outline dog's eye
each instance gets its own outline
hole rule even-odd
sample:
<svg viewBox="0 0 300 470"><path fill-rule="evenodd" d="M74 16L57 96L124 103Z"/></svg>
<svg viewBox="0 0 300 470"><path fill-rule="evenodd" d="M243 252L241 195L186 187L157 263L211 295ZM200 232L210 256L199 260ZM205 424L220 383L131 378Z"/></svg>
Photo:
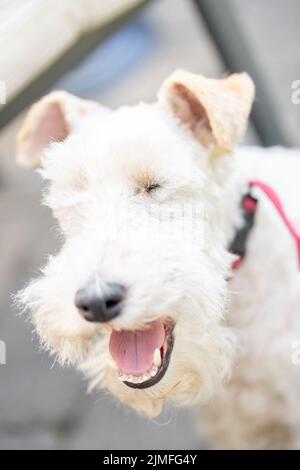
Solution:
<svg viewBox="0 0 300 470"><path fill-rule="evenodd" d="M161 181L157 178L154 177L150 175L145 172L146 173L140 173L137 177L135 181L135 191L134 189L135 194L148 195L149 195L155 192L162 187Z"/></svg>
<svg viewBox="0 0 300 470"><path fill-rule="evenodd" d="M150 193L153 192L161 187L161 185L159 183L153 182L151 183L149 183L146 187L145 185L145 189L146 193Z"/></svg>

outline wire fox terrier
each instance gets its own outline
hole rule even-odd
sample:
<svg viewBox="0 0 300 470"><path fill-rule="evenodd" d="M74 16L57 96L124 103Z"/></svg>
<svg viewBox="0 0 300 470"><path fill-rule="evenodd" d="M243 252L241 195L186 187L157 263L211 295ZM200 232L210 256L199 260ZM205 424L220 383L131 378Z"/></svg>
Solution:
<svg viewBox="0 0 300 470"><path fill-rule="evenodd" d="M290 219L300 222L298 202L300 194L299 178L300 158L295 150L287 157L282 149L234 148L244 133L254 97L254 85L248 74L234 74L220 80L210 79L180 70L172 74L163 84L158 93L158 102L111 110L63 92L53 92L32 106L17 138L17 159L20 164L37 168L48 183L43 202L52 209L64 238L59 254L49 259L40 278L30 283L19 296L22 304L29 309L32 321L44 347L65 363L76 364L88 376L91 389L105 387L122 402L151 417L158 416L165 402L183 405L197 405L201 419L214 446L221 448L283 448L300 447L300 373L291 357L299 325L300 281L296 254L300 242Z"/></svg>

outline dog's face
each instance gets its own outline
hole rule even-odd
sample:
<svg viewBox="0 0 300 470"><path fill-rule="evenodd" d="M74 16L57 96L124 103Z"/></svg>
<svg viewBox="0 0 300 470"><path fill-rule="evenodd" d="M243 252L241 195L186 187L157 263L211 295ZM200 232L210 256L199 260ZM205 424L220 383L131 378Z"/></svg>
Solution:
<svg viewBox="0 0 300 470"><path fill-rule="evenodd" d="M221 155L229 153L244 130L253 97L253 84L246 74L232 76L223 80L210 80L184 72L176 72L161 87L158 104L143 105L111 111L61 92L52 93L32 107L18 138L18 160L28 166L41 166L43 176L50 182L44 200L52 209L64 236L64 242L59 254L51 259L43 271L43 276L29 285L22 293L22 300L30 309L35 326L44 346L58 355L62 362L78 363L91 379L91 386L105 386L122 401L153 417L160 412L164 400L171 399L182 404L208 398L229 372L234 346L232 334L225 325L223 316L226 297L226 279L231 261L225 246L228 235L225 212L231 208L220 197L222 185L226 184L230 157Z"/></svg>

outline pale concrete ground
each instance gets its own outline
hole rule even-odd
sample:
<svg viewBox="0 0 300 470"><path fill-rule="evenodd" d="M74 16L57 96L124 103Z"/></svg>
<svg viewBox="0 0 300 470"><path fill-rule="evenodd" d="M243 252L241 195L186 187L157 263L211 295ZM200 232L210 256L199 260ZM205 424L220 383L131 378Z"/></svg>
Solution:
<svg viewBox="0 0 300 470"><path fill-rule="evenodd" d="M85 395L85 385L80 375L73 371L62 370L57 366L52 367L52 361L43 353L39 352L36 340L32 338L30 326L17 316L10 299L10 294L17 291L31 277L38 274L38 268L45 260L46 254L55 252L57 245L51 217L47 209L39 206L40 184L38 175L16 168L14 164L13 147L15 133L20 124L21 116L0 135L0 205L1 223L0 240L1 252L0 275L0 339L7 343L7 366L0 366L0 449L156 449L177 449L205 447L204 443L198 440L190 414L186 412L168 411L153 424L118 405L104 393L90 396ZM157 32L157 47L120 82L96 97L104 103L113 106L142 100L152 100L162 79L176 67L184 67L211 76L224 74L223 66L203 26L186 0L158 0L143 17ZM290 89L291 81L300 77L298 46L300 37L298 22L300 11L300 3L296 0L271 0L263 2L259 0L232 0L242 25L256 49L258 57L275 93L277 105L285 122L294 127L292 138L298 141L299 109L290 103ZM254 134L249 134L249 141L255 141Z"/></svg>

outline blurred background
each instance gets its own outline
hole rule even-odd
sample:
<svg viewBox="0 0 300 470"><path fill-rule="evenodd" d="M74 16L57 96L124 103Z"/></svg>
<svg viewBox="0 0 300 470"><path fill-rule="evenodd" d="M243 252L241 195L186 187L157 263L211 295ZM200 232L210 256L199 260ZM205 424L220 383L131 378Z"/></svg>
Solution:
<svg viewBox="0 0 300 470"><path fill-rule="evenodd" d="M246 141L250 144L299 146L300 105L292 104L292 83L300 77L300 27L300 1L293 0L138 0L0 0L0 80L7 96L0 106L0 338L6 345L6 365L0 364L0 449L177 449L206 448L206 441L198 438L190 411L167 410L154 422L150 422L119 405L105 393L86 395L83 378L73 370L61 370L39 347L29 325L19 317L10 299L31 277L37 276L47 254L56 252L58 245L50 212L39 205L41 190L38 174L15 167L14 146L15 136L29 104L50 90L59 88L113 107L140 101L153 101L163 79L176 68L180 67L212 77L219 77L230 72L247 70L257 83L257 98Z"/></svg>

